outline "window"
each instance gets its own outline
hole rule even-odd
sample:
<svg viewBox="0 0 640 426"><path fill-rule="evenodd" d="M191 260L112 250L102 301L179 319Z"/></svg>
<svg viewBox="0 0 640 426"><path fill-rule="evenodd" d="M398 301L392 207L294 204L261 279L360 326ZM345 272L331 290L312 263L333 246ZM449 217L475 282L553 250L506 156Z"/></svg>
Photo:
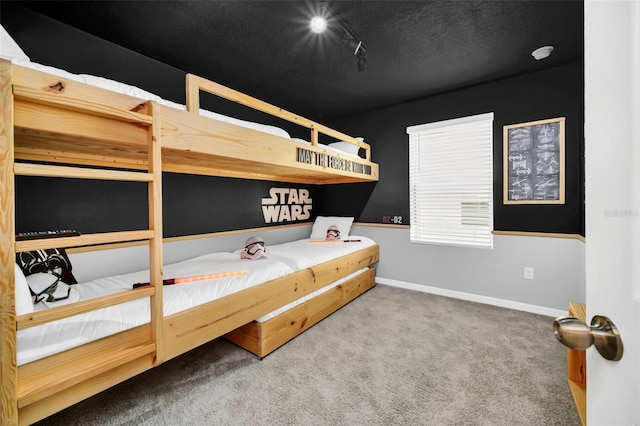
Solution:
<svg viewBox="0 0 640 426"><path fill-rule="evenodd" d="M473 116L408 127L409 141L409 174L410 218L411 224L410 239L412 243L426 243L493 248L493 112Z"/></svg>

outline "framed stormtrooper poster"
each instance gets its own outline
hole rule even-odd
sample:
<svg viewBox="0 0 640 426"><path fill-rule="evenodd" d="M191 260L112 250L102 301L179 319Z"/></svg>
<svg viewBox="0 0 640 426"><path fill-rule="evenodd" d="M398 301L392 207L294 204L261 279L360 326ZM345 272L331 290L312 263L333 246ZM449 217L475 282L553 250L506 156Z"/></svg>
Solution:
<svg viewBox="0 0 640 426"><path fill-rule="evenodd" d="M504 204L565 204L565 161L564 157L565 135L565 117L503 126L504 151L504 189L503 200Z"/></svg>

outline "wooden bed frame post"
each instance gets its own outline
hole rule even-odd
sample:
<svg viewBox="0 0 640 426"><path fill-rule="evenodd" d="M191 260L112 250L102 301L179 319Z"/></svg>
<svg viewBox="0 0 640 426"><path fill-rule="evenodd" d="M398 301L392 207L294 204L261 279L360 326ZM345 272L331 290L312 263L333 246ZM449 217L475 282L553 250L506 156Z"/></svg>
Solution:
<svg viewBox="0 0 640 426"><path fill-rule="evenodd" d="M155 287L155 292L151 299L150 314L152 339L156 345L156 354L154 360L154 366L162 363L165 359L163 339L163 259L163 236L162 213L162 170L160 109L155 102L147 102L148 111L152 118L152 123L148 131L148 171L153 177L148 186L149 229L153 232L153 236L149 241L150 271L150 282Z"/></svg>
<svg viewBox="0 0 640 426"><path fill-rule="evenodd" d="M2 114L0 120L0 180L4 181L0 194L0 350L0 418L5 425L16 425L18 421L17 388L17 358L16 335L17 331L16 320L14 280L15 248L15 242L14 173L13 169L14 155L14 136L13 117L14 113L12 87L12 70L10 62L0 61L0 99L2 99Z"/></svg>

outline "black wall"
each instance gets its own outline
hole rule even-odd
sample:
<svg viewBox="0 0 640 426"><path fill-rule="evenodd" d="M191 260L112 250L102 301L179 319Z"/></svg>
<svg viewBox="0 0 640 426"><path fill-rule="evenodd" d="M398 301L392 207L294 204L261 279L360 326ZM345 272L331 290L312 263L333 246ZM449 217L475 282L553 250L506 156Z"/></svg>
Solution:
<svg viewBox="0 0 640 426"><path fill-rule="evenodd" d="M16 232L24 232L61 229L75 229L83 233L93 233L148 229L147 183L16 176ZM262 198L269 198L270 188L308 189L313 203L312 215L316 211L315 187L308 188L304 185L181 174L163 173L163 231L165 237L188 235L250 228L298 222L306 222L310 220L285 220L280 223L265 219L262 208Z"/></svg>
<svg viewBox="0 0 640 426"><path fill-rule="evenodd" d="M323 189L320 196L323 200L331 200L332 204L322 204L328 208L327 215L348 210L352 204L357 211L364 204L364 208L358 220L363 222L382 223L396 217L402 217L402 224L409 224L408 173L408 136L405 129L410 126L490 112L494 112L494 226L496 230L579 234L584 235L584 198L583 67L580 62L426 98L365 113L333 120L331 124L347 133L362 136L372 147L372 159L380 164L380 182L374 187L331 187ZM565 205L504 205L502 200L503 188L503 126L557 117L566 117L565 146L566 172ZM358 196L353 200L354 192ZM367 189L371 192L363 193Z"/></svg>

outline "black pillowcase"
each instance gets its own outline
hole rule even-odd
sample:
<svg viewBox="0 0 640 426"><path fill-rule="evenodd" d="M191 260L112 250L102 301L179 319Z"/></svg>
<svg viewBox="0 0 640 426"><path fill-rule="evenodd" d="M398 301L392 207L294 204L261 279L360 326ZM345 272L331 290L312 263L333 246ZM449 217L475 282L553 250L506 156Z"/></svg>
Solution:
<svg viewBox="0 0 640 426"><path fill-rule="evenodd" d="M36 273L46 273L54 275L60 278L60 280L67 284L78 284L72 273L72 266L65 249L46 249L44 250L37 250L26 252L21 252L16 254L16 261L26 277Z"/></svg>

